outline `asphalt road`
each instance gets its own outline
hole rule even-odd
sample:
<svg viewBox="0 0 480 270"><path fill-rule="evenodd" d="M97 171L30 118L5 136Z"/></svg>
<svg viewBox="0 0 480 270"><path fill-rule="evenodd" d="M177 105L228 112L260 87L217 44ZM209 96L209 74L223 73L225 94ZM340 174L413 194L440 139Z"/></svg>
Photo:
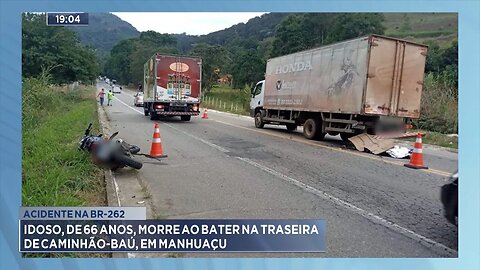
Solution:
<svg viewBox="0 0 480 270"><path fill-rule="evenodd" d="M155 217L168 218L304 218L325 219L327 223L327 253L303 254L299 256L338 257L457 257L458 229L447 222L442 215L442 208L439 198L439 190L457 166L457 154L439 149L425 149L425 162L432 170L412 170L401 165L409 160L397 160L347 149L336 137L323 142L310 141L303 138L300 128L295 132L287 132L284 127L268 126L264 129L255 129L253 119L210 111L208 120L193 116L191 122L184 122L176 117L159 121L163 148L168 157L161 165L155 162L146 163L137 174L147 190L155 210ZM114 104L106 109L112 129L120 132L119 137L139 146L145 152L149 152L154 122L143 116L143 108L133 107L133 91L115 95Z"/></svg>

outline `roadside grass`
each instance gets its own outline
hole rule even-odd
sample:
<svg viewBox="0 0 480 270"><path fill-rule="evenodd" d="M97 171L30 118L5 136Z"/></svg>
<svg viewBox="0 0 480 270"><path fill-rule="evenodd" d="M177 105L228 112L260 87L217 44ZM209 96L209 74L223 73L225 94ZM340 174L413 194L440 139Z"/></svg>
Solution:
<svg viewBox="0 0 480 270"><path fill-rule="evenodd" d="M447 148L456 149L458 149L458 137L456 136L450 136L446 134L438 133L440 132L427 131L425 135L423 136L422 137L422 143L426 144L439 146ZM401 140L405 141L414 142L416 138L407 138Z"/></svg>
<svg viewBox="0 0 480 270"><path fill-rule="evenodd" d="M95 92L92 87L82 87L72 90L64 88L51 86L42 79L29 78L23 80L22 137L22 206L106 206L106 193L102 170L96 167L91 161L89 155L78 150L78 142L89 122L93 122L95 129L99 126L94 96ZM108 253L26 253L24 257L107 257Z"/></svg>
<svg viewBox="0 0 480 270"><path fill-rule="evenodd" d="M78 141L89 122L93 120L97 121L95 103L87 99L72 105L70 110L48 116L46 120L37 128L23 131L23 144L22 163L23 167L22 188L22 201L24 206L71 206L94 205L105 205L104 185L101 179L101 170L93 165L88 155L78 150ZM99 197L91 196L95 192Z"/></svg>
<svg viewBox="0 0 480 270"><path fill-rule="evenodd" d="M250 91L247 87L243 89L233 89L229 86L225 85L215 85L205 96L202 101L202 106L211 109L239 114L244 115L249 115Z"/></svg>

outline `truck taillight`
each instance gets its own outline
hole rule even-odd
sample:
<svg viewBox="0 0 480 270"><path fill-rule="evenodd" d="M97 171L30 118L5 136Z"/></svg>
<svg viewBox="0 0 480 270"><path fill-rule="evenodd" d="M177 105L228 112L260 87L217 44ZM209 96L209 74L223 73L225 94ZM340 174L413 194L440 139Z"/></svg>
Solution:
<svg viewBox="0 0 480 270"><path fill-rule="evenodd" d="M159 109L163 109L164 107L164 105L158 104L154 106L156 107L154 108Z"/></svg>
<svg viewBox="0 0 480 270"><path fill-rule="evenodd" d="M193 105L192 110L194 111L198 111L198 106L197 105Z"/></svg>
<svg viewBox="0 0 480 270"><path fill-rule="evenodd" d="M413 125L411 124L406 124L405 127L405 129L412 129L413 127Z"/></svg>

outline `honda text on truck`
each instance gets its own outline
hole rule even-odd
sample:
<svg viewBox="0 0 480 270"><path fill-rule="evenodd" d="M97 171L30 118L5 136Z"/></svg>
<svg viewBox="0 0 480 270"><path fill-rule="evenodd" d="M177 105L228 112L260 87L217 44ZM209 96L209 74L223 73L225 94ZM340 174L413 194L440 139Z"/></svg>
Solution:
<svg viewBox="0 0 480 270"><path fill-rule="evenodd" d="M161 116L165 116L169 117L176 116L180 116L182 121L189 121L192 115L194 116L199 115L199 110L201 87L201 58L155 54L144 64L144 84L143 88L144 92L143 103L145 116L149 116L153 120Z"/></svg>
<svg viewBox="0 0 480 270"><path fill-rule="evenodd" d="M420 104L427 51L427 46L403 40L376 35L368 36L270 59L267 61L265 80L258 82L252 90L252 97L250 105L250 114L255 120L255 126L262 129L265 124L285 125L288 130L293 130L302 125L304 136L309 139L323 139L327 133L333 136L340 134L343 140L362 133L374 134L402 130L409 127L412 119L420 118Z"/></svg>

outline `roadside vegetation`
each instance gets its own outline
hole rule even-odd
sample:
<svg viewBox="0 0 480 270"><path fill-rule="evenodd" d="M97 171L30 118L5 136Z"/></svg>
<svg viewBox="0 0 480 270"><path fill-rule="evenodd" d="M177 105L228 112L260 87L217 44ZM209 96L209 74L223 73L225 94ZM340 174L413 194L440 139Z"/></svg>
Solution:
<svg viewBox="0 0 480 270"><path fill-rule="evenodd" d="M22 185L22 206L106 206L106 193L102 170L93 165L88 154L78 151L78 142L89 122L93 122L94 127L98 127L94 82L99 73L99 65L94 50L81 44L74 32L65 27L45 27L45 15L37 13L33 14L22 14ZM24 257L104 257L109 255L104 253L25 253Z"/></svg>
<svg viewBox="0 0 480 270"><path fill-rule="evenodd" d="M22 179L22 206L68 206L105 205L105 187L100 170L91 163L88 156L77 150L77 144L89 122L93 122L98 127L94 86L89 86L99 74L99 65L93 49L83 46L78 40L75 33L65 27L45 27L45 15L37 13L33 14L22 14Z"/></svg>
<svg viewBox="0 0 480 270"><path fill-rule="evenodd" d="M249 107L251 94L248 85L243 89L232 89L230 86L222 84L224 85L214 85L209 93L205 97L202 101L202 106L207 108L212 109L234 113L236 114L247 115L249 114Z"/></svg>
<svg viewBox="0 0 480 270"><path fill-rule="evenodd" d="M105 186L103 182L102 171L93 165L88 155L78 150L78 141L89 122L93 122L98 128L96 105L94 98L95 92L93 88L83 86L72 89L50 85L51 76L44 74L37 78L24 78L22 87L23 92L22 117L22 139L23 143L22 160L22 206L68 206L105 205Z"/></svg>

